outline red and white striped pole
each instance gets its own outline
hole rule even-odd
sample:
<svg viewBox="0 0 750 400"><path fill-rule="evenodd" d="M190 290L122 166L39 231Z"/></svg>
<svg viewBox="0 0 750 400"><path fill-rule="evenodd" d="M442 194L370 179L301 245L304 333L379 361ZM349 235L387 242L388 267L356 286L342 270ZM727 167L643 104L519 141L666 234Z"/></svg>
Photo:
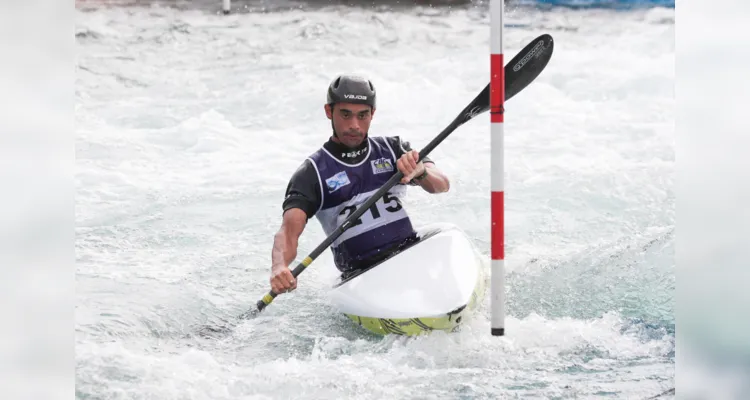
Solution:
<svg viewBox="0 0 750 400"><path fill-rule="evenodd" d="M504 256L504 131L503 127L504 119L505 81L503 53L503 28L504 0L490 0L490 56L491 60L490 99L491 139L491 244L491 283L490 287L491 299L491 336L503 336L505 332L505 279Z"/></svg>

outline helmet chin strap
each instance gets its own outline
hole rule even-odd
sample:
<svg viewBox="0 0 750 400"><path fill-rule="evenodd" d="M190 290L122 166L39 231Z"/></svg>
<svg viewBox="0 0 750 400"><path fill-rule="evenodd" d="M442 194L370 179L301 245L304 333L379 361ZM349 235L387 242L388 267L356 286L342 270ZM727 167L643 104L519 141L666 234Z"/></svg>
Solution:
<svg viewBox="0 0 750 400"><path fill-rule="evenodd" d="M340 139L337 134L333 123L333 120L331 120L331 126L333 134L334 137L340 140Z"/></svg>

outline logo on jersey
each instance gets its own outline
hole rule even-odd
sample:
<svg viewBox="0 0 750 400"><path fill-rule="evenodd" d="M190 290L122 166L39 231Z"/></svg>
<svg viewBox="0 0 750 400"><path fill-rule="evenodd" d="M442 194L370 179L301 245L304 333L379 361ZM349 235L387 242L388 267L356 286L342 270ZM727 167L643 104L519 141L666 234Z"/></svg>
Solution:
<svg viewBox="0 0 750 400"><path fill-rule="evenodd" d="M342 171L327 179L326 180L326 184L330 193L334 192L344 186L350 184L350 181L345 171Z"/></svg>
<svg viewBox="0 0 750 400"><path fill-rule="evenodd" d="M344 158L353 158L357 157L366 152L367 152L368 148L364 147L362 149L344 153L341 153L341 157Z"/></svg>
<svg viewBox="0 0 750 400"><path fill-rule="evenodd" d="M390 159L388 158L381 158L371 161L372 170L374 174L386 173L387 172L392 172L394 169Z"/></svg>

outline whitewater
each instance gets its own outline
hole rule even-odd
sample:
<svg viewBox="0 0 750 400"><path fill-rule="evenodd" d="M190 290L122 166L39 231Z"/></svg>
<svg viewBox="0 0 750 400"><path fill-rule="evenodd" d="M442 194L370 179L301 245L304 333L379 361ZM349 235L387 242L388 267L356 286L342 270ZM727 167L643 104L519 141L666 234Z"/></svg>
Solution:
<svg viewBox="0 0 750 400"><path fill-rule="evenodd" d="M356 399L619 398L668 398L674 385L675 192L674 185L675 26L673 9L623 10L506 9L505 50L508 59L533 38L545 32L555 37L555 55L538 79L506 104L505 135L507 308L506 337L490 337L488 296L461 332L411 338L371 336L342 316L329 303L325 293L336 273L328 250L300 276L297 291L280 297L258 318L244 322L229 336L211 339L193 335L196 326L230 318L250 308L269 288L271 241L281 222L281 205L288 179L305 157L327 140L331 128L323 110L326 86L340 72L368 75L378 89L378 105L370 135L400 135L418 149L433 139L489 82L489 17L486 6L469 5L460 7L409 7L393 10L352 7L322 7L220 15L209 10L144 6L76 11L76 310L76 397L80 399ZM434 196L412 188L405 204L418 227L440 221L459 225L489 257L490 125L488 113L462 126L430 154L451 180L451 192ZM326 237L313 219L300 240L299 260Z"/></svg>

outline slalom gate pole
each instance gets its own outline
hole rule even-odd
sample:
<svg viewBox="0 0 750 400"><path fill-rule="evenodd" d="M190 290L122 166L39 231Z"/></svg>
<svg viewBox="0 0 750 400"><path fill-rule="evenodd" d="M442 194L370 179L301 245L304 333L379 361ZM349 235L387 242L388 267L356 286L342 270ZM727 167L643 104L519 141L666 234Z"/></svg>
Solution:
<svg viewBox="0 0 750 400"><path fill-rule="evenodd" d="M503 32L504 0L490 0L490 65L491 77L490 81L491 159L491 280L490 288L491 324L491 336L503 336L505 332L505 276L504 253L504 125L505 79L503 48Z"/></svg>

